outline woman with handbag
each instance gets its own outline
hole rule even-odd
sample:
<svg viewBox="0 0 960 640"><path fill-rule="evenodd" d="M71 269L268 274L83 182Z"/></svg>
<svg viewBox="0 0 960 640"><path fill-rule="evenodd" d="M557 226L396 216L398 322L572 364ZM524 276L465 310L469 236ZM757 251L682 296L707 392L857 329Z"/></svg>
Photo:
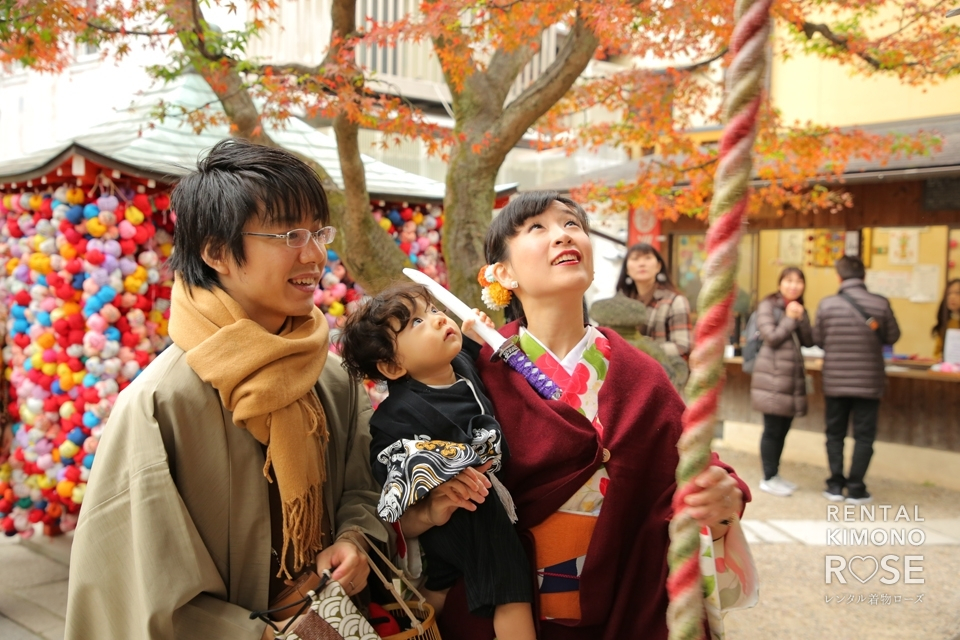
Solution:
<svg viewBox="0 0 960 640"><path fill-rule="evenodd" d="M487 281L485 299L511 304L518 320L500 329L503 335L515 337L521 350L564 391L560 400L544 400L519 374L502 362L490 362L488 346L477 362L512 455L501 479L515 499L519 531L534 565L535 604L541 640L611 640L636 637L666 639L668 523L671 517L683 403L659 364L624 341L616 332L585 324L582 299L593 278L593 258L584 211L577 203L554 192L521 193L495 218L486 238L486 257L496 282ZM729 543L740 531L737 518L750 494L746 486L717 459L696 481L701 490L684 498L692 516L709 530L718 553L727 560L716 580L730 596L725 605L753 600L751 581L738 579L751 574L749 556L732 553ZM444 636L463 640L492 640L492 624L468 614L462 581L449 594L439 627ZM434 508L432 493L419 509L409 510L401 520L404 535L411 538L433 525L457 503L448 495L436 496L442 503Z"/></svg>
<svg viewBox="0 0 960 640"><path fill-rule="evenodd" d="M178 217L171 266L176 274L169 328L173 343L119 396L101 439L73 542L65 636L70 639L255 640L274 637L274 629L250 613L269 609L292 583L302 586L311 574L330 570L348 597L364 590L369 569L364 535L383 543L389 535L375 513L380 490L369 470L369 400L328 351L328 323L312 301L326 262L326 245L334 238L325 194L316 172L289 152L235 140L221 141L175 189L171 200ZM288 619L300 610L294 607L276 613Z"/></svg>
<svg viewBox="0 0 960 640"><path fill-rule="evenodd" d="M779 464L786 436L794 417L805 416L807 409L807 384L803 358L800 348L813 346L813 330L803 303L805 280L803 272L797 267L787 267L780 274L778 291L760 301L757 312L757 327L762 343L756 358L751 381L751 401L753 408L763 414L764 427L760 444L760 452L764 475L759 489L779 497L789 497L796 489L796 485L779 476Z"/></svg>

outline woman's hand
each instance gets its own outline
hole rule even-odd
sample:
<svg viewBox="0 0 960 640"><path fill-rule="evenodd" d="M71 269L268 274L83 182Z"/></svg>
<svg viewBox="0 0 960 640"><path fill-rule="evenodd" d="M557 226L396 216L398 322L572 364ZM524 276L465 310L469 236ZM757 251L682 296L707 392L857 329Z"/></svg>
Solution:
<svg viewBox="0 0 960 640"><path fill-rule="evenodd" d="M333 569L332 579L341 584L347 595L353 596L365 588L369 571L369 567L365 555L353 541L342 538L320 552L316 557L317 572L321 573L328 569Z"/></svg>
<svg viewBox="0 0 960 640"><path fill-rule="evenodd" d="M433 489L426 499L411 507L401 517L401 527L405 536L416 537L432 527L445 525L459 507L474 512L477 508L476 503L483 503L491 486L490 480L484 475L492 465L492 460L479 467L466 469L453 478Z"/></svg>
<svg viewBox="0 0 960 640"><path fill-rule="evenodd" d="M785 312L787 317L791 318L795 320L799 320L802 318L804 311L804 307L798 301L792 301L787 304Z"/></svg>
<svg viewBox="0 0 960 640"><path fill-rule="evenodd" d="M702 526L710 527L714 538L722 537L726 532L728 526L720 522L740 513L743 507L743 495L736 480L723 467L711 466L694 479L694 484L700 489L685 498L689 514Z"/></svg>
<svg viewBox="0 0 960 640"><path fill-rule="evenodd" d="M463 320L462 325L462 332L477 343L483 345L484 341L476 331L475 327L477 320L473 318L468 318ZM472 309L479 316L479 320L486 326L492 329L496 328L492 320L483 312L478 309Z"/></svg>

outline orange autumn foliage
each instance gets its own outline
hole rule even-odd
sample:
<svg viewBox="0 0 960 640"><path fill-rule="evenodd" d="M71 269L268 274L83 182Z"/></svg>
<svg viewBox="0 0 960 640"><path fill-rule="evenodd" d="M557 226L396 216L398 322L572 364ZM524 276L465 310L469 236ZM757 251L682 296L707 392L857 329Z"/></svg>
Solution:
<svg viewBox="0 0 960 640"><path fill-rule="evenodd" d="M170 50L171 66L153 71L165 78L199 64L241 75L263 121L281 122L296 115L331 119L343 113L358 126L387 133L387 144L414 137L424 142L428 152L452 158L461 144L467 153L490 156L489 169L495 173L504 159L503 143L515 144L519 134L498 126L517 103L543 113L529 129L539 146L573 150L610 145L634 150L638 168L636 179L619 184L587 185L576 195L586 201L609 200L614 211L645 207L664 217L705 214L711 195L715 148L688 135L689 129L719 121L720 94L717 67L723 65L732 23L732 0L691 0L656 4L631 0L423 0L414 13L390 21L360 20L357 32L330 42L331 55L319 65L254 61L245 54L246 43L274 17L277 0L254 0L247 4L248 26L244 31L220 33L202 21L202 11L188 28L167 18L171 6L194 6L187 0L108 0L86 3L69 0L0 0L5 11L0 27L0 64L15 62L44 71L59 71L69 60L72 40L100 43L107 55L123 56L139 41ZM960 0L921 3L914 0L777 0L772 14L793 49L777 48L773 55L795 55L795 50L847 64L858 74L889 74L914 85L932 82L960 73L960 21L944 19L947 9L960 5ZM804 211L847 206L849 196L829 185L852 158L882 160L898 154L922 154L938 147L935 134L904 138L824 127L811 123L785 123L770 105L763 112L757 147L757 176L762 182L753 194L754 205ZM394 46L402 42L432 42L452 96L461 96L471 82L486 83L497 100L515 85L512 101L485 109L456 108L454 129L433 124L415 104L386 91L357 66L353 49L360 44ZM518 75L538 50L545 28L559 27L568 41L579 24L596 39L595 60L618 60L622 66L593 64L589 76L568 66L562 44L554 61L535 81L517 84ZM565 74L580 77L560 100L538 104L536 93ZM199 132L218 115L200 110L175 114ZM615 114L603 120L584 118L586 112Z"/></svg>

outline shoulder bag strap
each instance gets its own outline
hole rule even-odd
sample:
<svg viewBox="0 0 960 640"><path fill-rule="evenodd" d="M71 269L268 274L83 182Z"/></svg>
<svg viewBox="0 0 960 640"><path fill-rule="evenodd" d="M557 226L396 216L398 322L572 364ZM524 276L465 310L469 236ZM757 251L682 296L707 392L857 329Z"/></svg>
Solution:
<svg viewBox="0 0 960 640"><path fill-rule="evenodd" d="M844 292L837 294L850 304L863 318L867 326L871 331L871 333L879 339L878 330L880 327L880 322L868 313L856 302L852 296Z"/></svg>

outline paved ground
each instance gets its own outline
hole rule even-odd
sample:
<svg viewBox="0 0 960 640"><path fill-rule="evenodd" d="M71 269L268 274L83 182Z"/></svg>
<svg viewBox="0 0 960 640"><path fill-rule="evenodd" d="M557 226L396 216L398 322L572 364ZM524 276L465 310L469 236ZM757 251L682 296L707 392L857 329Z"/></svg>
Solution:
<svg viewBox="0 0 960 640"><path fill-rule="evenodd" d="M827 474L825 468L785 463L780 474L799 485L798 491L790 498L778 498L757 490L762 475L758 457L734 451L720 451L722 458L733 465L754 491L754 501L746 509L744 524L761 577L761 601L754 609L730 613L726 619L729 640L784 640L822 638L833 640L876 640L887 639L960 640L960 493L941 488L867 477L874 500L876 522L864 521L855 509L851 522L843 522L842 505L838 515L839 522L828 521L828 502L820 495ZM888 561L888 565L903 571L902 555L923 555L915 564L924 570L913 577L925 579L923 584L903 584L903 579L888 585L880 583L881 577L891 581L893 575L883 570L872 576L873 562L870 558L851 561L852 568L864 583L842 571L848 584L825 584L825 555L839 555L844 557L898 555L900 561ZM926 538L922 545L853 546L827 545L827 530L841 528L899 530L922 529ZM893 520L902 505L911 519ZM887 522L883 522L881 505L891 505ZM872 605L871 594L878 596ZM925 521L913 521L917 515Z"/></svg>
<svg viewBox="0 0 960 640"><path fill-rule="evenodd" d="M721 449L721 454L755 490L754 500L746 510L744 524L761 577L761 601L755 609L730 613L726 619L728 640L802 640L826 638L830 640L960 640L960 493L934 487L887 480L872 480L869 487L875 498L875 522L864 521L856 510L850 522L843 522L842 506L837 515L840 522L828 521L828 503L820 494L826 472L823 468L786 463L780 473L801 486L790 498L777 498L756 490L761 477L758 457ZM34 540L27 544L0 536L0 640L48 640L62 638L66 600L68 541ZM924 541L919 545L854 546L836 544L838 533L828 540L830 529L923 531ZM896 555L900 558L887 564L903 573L903 557L908 554L923 557L913 562L923 570L913 577L925 580L923 584L903 584L903 577L889 585L879 579L891 580L893 574L880 568L875 574L872 556ZM840 573L847 584L825 584L825 556L842 556L851 566ZM902 505L910 519L894 518ZM882 505L891 505L884 523Z"/></svg>
<svg viewBox="0 0 960 640"><path fill-rule="evenodd" d="M0 536L0 640L55 640L63 638L66 606L68 568L67 564L68 552L65 538L51 543L39 540L34 544L22 544L19 539Z"/></svg>

